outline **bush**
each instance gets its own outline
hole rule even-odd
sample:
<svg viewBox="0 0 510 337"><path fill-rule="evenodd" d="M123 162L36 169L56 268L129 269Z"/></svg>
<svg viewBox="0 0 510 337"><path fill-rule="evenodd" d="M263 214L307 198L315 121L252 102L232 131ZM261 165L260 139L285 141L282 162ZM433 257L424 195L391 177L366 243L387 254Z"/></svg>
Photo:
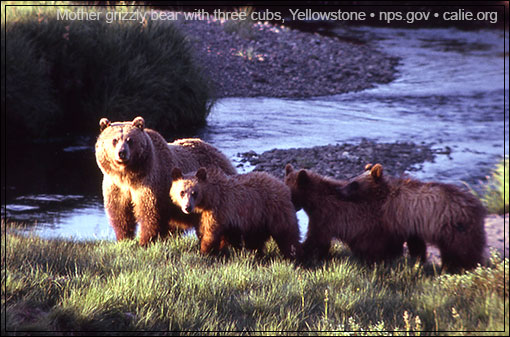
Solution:
<svg viewBox="0 0 510 337"><path fill-rule="evenodd" d="M148 125L162 132L170 132L203 125L212 105L209 85L199 68L194 64L190 48L185 37L171 23L151 20L143 22L118 20L108 24L105 19L106 9L93 7L25 7L7 6L6 21L2 23L2 52L7 57L1 61L6 70L2 75L2 91L6 88L6 95L2 97L2 117L6 118L8 139L24 134L24 138L36 138L88 134L98 134L98 122L101 117L107 117L112 120L130 120L139 115L144 116ZM63 20L57 18L57 13L64 10L100 13L100 20ZM125 11L139 10L133 7L120 7Z"/></svg>

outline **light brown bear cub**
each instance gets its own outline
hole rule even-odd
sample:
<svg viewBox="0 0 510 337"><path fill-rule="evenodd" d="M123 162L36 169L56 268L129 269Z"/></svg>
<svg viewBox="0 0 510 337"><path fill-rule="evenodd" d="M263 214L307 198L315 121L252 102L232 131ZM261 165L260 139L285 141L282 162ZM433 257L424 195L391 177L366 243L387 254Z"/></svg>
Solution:
<svg viewBox="0 0 510 337"><path fill-rule="evenodd" d="M223 238L229 243L237 237L242 239L246 248L257 250L258 254L262 253L266 242L270 237L274 239L285 258L294 259L300 257L301 251L299 228L289 189L281 182L267 173L257 172L233 176L227 176L222 172L215 169L200 168L195 175L182 176L180 169L173 169L173 181L170 193L172 201L180 207L184 213L201 213L201 220L199 229L201 241L199 250L203 253L216 253L222 248L221 242Z"/></svg>
<svg viewBox="0 0 510 337"><path fill-rule="evenodd" d="M410 254L426 259L426 243L437 246L440 250L443 267L450 271L473 268L484 261L484 250L486 243L486 236L484 228L484 218L487 212L480 201L470 193L462 190L454 185L434 182L422 182L406 178L396 178L383 176L383 168L379 163L373 166L368 164L365 172L354 178L347 184L338 190L339 199L372 204L371 212L381 217L382 226L389 229L394 236L402 238L407 241Z"/></svg>
<svg viewBox="0 0 510 337"><path fill-rule="evenodd" d="M188 172L196 170L202 166L217 167L229 175L237 172L226 157L212 146L198 139L184 139L168 144L159 133L145 127L145 121L141 116L130 122L111 122L104 117L100 122L100 133L95 146L97 163L103 174L103 190L104 204L110 223L114 229L117 240L134 238L137 222L140 224L140 244L144 245L160 236L164 237L171 231L181 228L193 227L198 221L198 217L183 214L178 207L172 204L168 195L171 184L171 170L177 166Z"/></svg>
<svg viewBox="0 0 510 337"><path fill-rule="evenodd" d="M293 203L297 210L304 209L308 216L309 220L308 232L303 247L303 253L305 257L322 259L328 256L332 239L336 238L347 244L353 253L358 257L370 263L393 258L402 254L403 248L403 241L393 236L381 225L378 215L371 212L372 205L364 203L357 203L339 200L336 191L348 182L322 176L312 171L303 169L296 171L289 163L286 167L285 184L290 187Z"/></svg>

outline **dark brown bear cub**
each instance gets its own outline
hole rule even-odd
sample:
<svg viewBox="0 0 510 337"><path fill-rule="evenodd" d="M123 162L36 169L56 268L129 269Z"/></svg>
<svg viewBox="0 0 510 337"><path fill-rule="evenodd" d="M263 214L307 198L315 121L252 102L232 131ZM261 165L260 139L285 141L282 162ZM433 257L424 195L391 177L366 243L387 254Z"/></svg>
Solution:
<svg viewBox="0 0 510 337"><path fill-rule="evenodd" d="M100 122L101 131L95 146L97 164L104 175L103 184L104 205L111 225L114 229L117 240L134 238L137 222L140 224L140 244L144 245L160 236L164 237L177 228L188 228L193 226L199 221L197 216L184 215L170 200L168 194L171 184L171 171L177 165L187 172L195 170L202 166L217 167L229 174L237 173L227 158L212 146L198 139L185 139L168 144L160 134L153 130L146 128L143 117L137 117L131 122L111 122L104 117Z"/></svg>
<svg viewBox="0 0 510 337"><path fill-rule="evenodd" d="M383 176L383 167L379 164L373 165L367 165L364 173L354 178L347 184L338 190L339 199L372 204L371 213L380 215L383 226L389 229L395 237L404 238L408 243L410 254L426 259L426 243L437 246L440 250L443 267L450 271L473 268L484 261L484 250L486 243L486 236L484 228L484 218L487 212L480 201L470 193L450 184L431 182L426 183L410 179L395 178Z"/></svg>
<svg viewBox="0 0 510 337"><path fill-rule="evenodd" d="M291 201L290 191L283 183L266 173L256 172L234 176L227 176L220 170L200 168L195 175L183 177L179 169L174 169L172 186L170 192L171 198L175 204L179 205L184 213L201 213L201 219L199 229L201 239L200 248L201 253L217 253L221 248L221 241L224 237L228 243L231 237L241 237L247 249L256 249L259 255L263 252L266 241L271 237L275 240L281 252L286 258L293 259L300 257L301 250L299 230L295 211Z"/></svg>
<svg viewBox="0 0 510 337"><path fill-rule="evenodd" d="M379 217L371 211L371 204L357 203L339 200L337 196L337 190L342 187L346 182L325 177L308 170L295 171L289 163L286 167L285 183L290 187L293 202L297 210L304 209L309 218L309 225L306 239L303 245L303 255L307 257L317 257L321 259L328 257L332 239L336 238L347 244L355 255L368 262L374 262L393 258L402 254L403 246L403 241L391 235L380 223Z"/></svg>

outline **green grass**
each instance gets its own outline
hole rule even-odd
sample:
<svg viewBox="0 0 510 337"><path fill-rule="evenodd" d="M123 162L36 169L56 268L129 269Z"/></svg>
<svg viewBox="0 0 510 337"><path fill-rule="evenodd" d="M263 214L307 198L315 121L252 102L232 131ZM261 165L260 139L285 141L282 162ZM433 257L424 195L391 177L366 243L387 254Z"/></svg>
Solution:
<svg viewBox="0 0 510 337"><path fill-rule="evenodd" d="M106 331L108 335L121 331L136 331L141 334L148 334L152 331L182 331L188 334L204 334L197 331L237 331L246 334L268 335L270 331L299 331L304 334L320 331L325 335L373 335L373 331L380 335L390 335L389 331L402 335L417 335L426 331L452 331L440 334L458 335L458 331L509 331L504 312L508 305L508 291L504 279L508 280L508 260L493 256L490 265L461 275L438 274L432 265L415 265L403 258L391 264L364 265L351 256L347 250L337 243L331 261L305 269L282 259L274 242L269 243L266 256L260 260L247 251L231 251L228 257L207 257L200 255L195 237L171 238L143 249L135 241L115 242L104 241L82 242L44 239L16 234L14 225L10 224L2 241L2 311L6 306L6 318L2 315L2 329L13 335L37 331Z"/></svg>
<svg viewBox="0 0 510 337"><path fill-rule="evenodd" d="M480 182L481 192L475 191L469 184L468 187L471 191L474 194L479 198L490 213L495 214L506 214L509 210L509 193L510 187L509 168L509 157L508 156L499 161L495 167L487 177L485 182Z"/></svg>
<svg viewBox="0 0 510 337"><path fill-rule="evenodd" d="M213 103L210 83L192 57L192 51L186 37L170 22L116 20L108 24L105 14L113 12L113 7L90 7L66 6L59 2L49 2L55 6L14 6L12 2L2 2L2 56L2 70L2 92L6 91L6 96L2 95L2 115L6 115L8 139L40 139L73 135L97 135L99 118L104 117L114 120L130 120L139 115L143 115L149 126L167 133L203 125ZM67 10L99 13L100 20L57 20L57 12ZM143 8L126 6L114 8L118 12L144 12Z"/></svg>

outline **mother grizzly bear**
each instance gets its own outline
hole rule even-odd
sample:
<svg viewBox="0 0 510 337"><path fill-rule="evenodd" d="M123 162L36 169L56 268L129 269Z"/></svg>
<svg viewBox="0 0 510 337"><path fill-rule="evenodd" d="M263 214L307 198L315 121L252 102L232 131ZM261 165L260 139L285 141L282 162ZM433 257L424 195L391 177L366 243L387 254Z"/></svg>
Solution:
<svg viewBox="0 0 510 337"><path fill-rule="evenodd" d="M99 167L104 175L103 186L104 206L110 222L115 232L117 240L134 238L137 221L140 225L140 245L145 245L158 237L164 237L178 228L186 229L198 224L197 215L185 215L171 201L168 193L172 183L171 171L176 166L185 172L194 171L201 167L216 167L228 174L236 174L236 171L227 158L214 147L198 139L181 139L169 144L157 131L146 128L143 117L137 117L131 122L111 122L105 118L100 119L100 133L95 146L96 159Z"/></svg>

